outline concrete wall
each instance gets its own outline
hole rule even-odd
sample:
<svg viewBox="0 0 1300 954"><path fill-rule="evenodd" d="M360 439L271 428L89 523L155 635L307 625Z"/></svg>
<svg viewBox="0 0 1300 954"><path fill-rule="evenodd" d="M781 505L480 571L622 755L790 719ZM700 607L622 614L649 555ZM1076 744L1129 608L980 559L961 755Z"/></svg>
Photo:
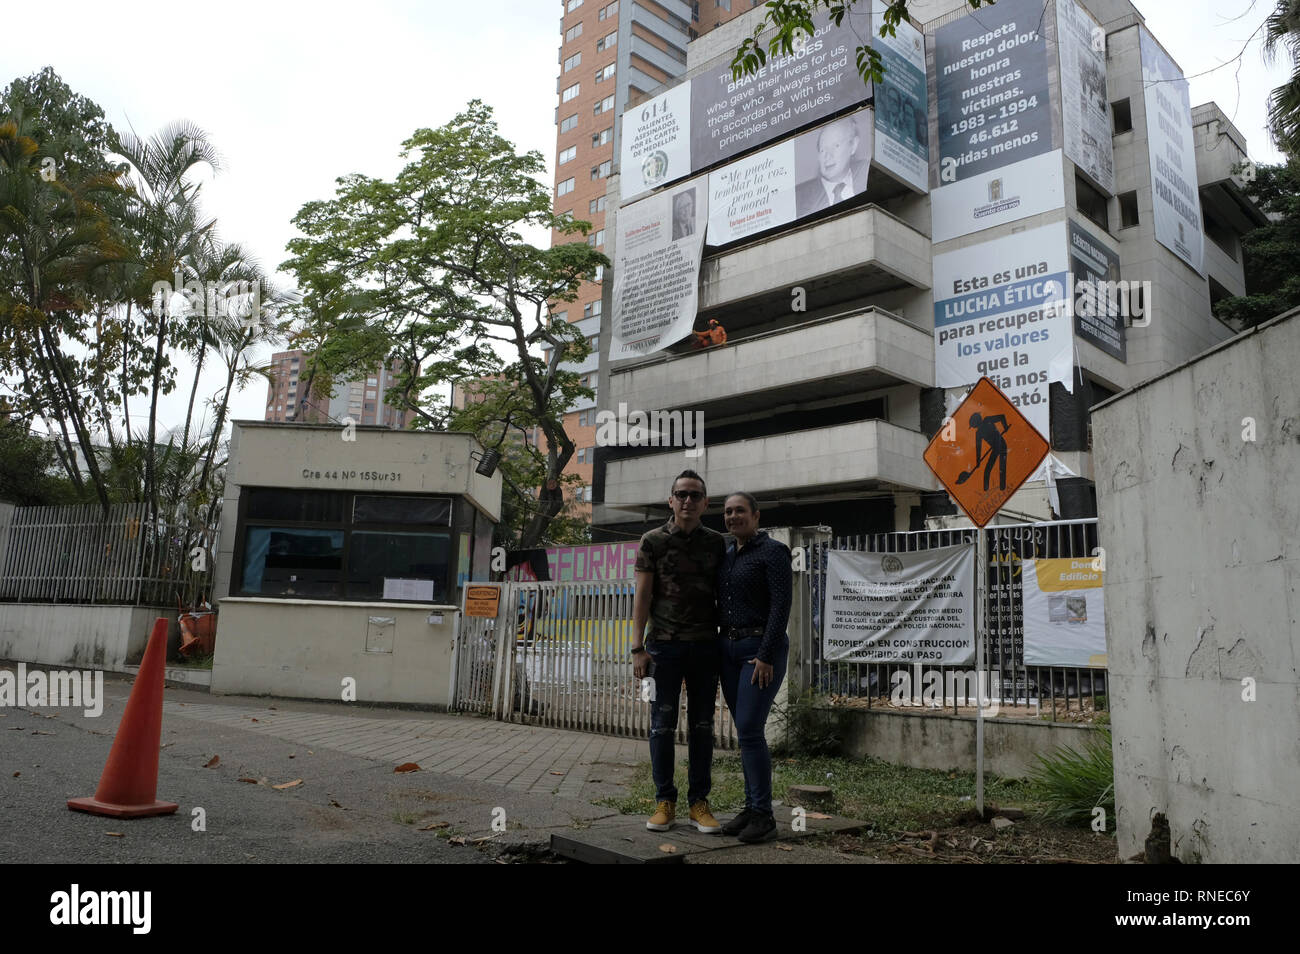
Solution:
<svg viewBox="0 0 1300 954"><path fill-rule="evenodd" d="M946 771L974 772L976 765L976 723L973 718L936 714L921 714L895 710L838 708L824 710L826 718L836 726L844 741L844 753L851 757L872 756L894 764ZM991 718L985 720L985 768L987 775L1022 778L1038 764L1035 755L1047 755L1063 745L1081 751L1097 730L1091 727L1059 723Z"/></svg>
<svg viewBox="0 0 1300 954"><path fill-rule="evenodd" d="M356 701L420 704L446 708L450 703L450 676L454 630L458 612L456 607L349 602L322 602L282 599L227 598L221 601L221 623L212 673L211 690L215 693L261 695L270 694L293 698L340 699L344 677L356 679ZM388 636L367 650L370 618L393 618ZM441 623L428 623L429 614L441 615Z"/></svg>
<svg viewBox="0 0 1300 954"><path fill-rule="evenodd" d="M128 663L138 663L144 653L155 619L162 617L169 619L169 647L177 642L179 629L175 621L177 612L146 607L64 604L0 603L0 659L69 667L88 667L114 672L126 672Z"/></svg>
<svg viewBox="0 0 1300 954"><path fill-rule="evenodd" d="M1294 373L1300 362L1300 313L1291 313L1101 405L1093 416L1100 538L1106 547L1105 601L1121 857L1139 851L1155 811L1168 817L1174 854L1185 862L1296 862L1300 857L1300 506L1294 475L1300 472L1300 394ZM1245 433L1245 418L1254 419L1254 439Z"/></svg>

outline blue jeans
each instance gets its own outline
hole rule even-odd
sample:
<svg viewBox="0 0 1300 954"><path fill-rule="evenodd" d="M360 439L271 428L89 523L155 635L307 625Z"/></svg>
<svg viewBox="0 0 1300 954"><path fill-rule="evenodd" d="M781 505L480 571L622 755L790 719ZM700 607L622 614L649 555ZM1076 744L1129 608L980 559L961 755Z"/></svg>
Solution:
<svg viewBox="0 0 1300 954"><path fill-rule="evenodd" d="M713 725L719 670L718 648L716 639L688 642L655 640L652 636L645 645L655 664L651 674L655 693L651 706L650 754L657 801L676 802L678 793L674 781L675 745L682 681L686 681L688 725L688 791L689 805L708 798L711 788L711 763L713 752Z"/></svg>
<svg viewBox="0 0 1300 954"><path fill-rule="evenodd" d="M773 661L773 679L767 687L760 689L756 682L751 682L756 667L748 661L755 659L762 640L761 635L734 640L725 638L721 639L721 682L723 694L736 727L745 782L746 808L772 816L772 763L765 736L765 725L778 690L786 673L789 647L788 638L775 650Z"/></svg>

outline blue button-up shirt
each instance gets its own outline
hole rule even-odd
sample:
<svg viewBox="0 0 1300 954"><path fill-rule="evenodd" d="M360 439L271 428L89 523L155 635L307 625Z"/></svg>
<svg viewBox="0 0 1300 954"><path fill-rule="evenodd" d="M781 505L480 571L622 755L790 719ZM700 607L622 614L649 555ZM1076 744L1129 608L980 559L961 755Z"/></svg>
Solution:
<svg viewBox="0 0 1300 954"><path fill-rule="evenodd" d="M724 627L745 628L763 627L763 636L756 658L768 664L773 663L774 653L787 638L787 627L792 601L791 553L787 546L770 538L765 532L759 531L751 541L738 552L734 542L728 546L719 574L718 595L721 622Z"/></svg>

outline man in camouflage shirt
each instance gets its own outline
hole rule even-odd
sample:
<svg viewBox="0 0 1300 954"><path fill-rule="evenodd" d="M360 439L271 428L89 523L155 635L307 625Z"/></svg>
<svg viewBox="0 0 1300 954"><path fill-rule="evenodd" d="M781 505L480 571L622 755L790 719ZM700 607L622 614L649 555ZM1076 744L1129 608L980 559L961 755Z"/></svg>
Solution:
<svg viewBox="0 0 1300 954"><path fill-rule="evenodd" d="M695 471L686 470L674 480L669 501L674 517L663 527L644 534L636 562L632 654L637 678L651 677L651 718L650 751L657 806L646 827L657 832L672 829L678 792L674 782L675 753L674 746L682 681L686 681L688 717L688 798L691 824L702 833L718 833L722 828L709 810L714 711L720 668L715 580L725 554L724 537L700 523L708 504L705 482Z"/></svg>

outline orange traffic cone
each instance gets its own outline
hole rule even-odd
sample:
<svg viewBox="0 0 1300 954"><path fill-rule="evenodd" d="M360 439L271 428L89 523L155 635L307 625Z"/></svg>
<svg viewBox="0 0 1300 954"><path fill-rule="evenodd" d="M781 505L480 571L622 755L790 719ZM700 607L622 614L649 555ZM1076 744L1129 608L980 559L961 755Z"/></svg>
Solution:
<svg viewBox="0 0 1300 954"><path fill-rule="evenodd" d="M156 800L157 779L160 744L165 661L168 621L164 618L157 618L99 784L94 797L70 799L67 803L70 809L114 817L129 818L174 813L178 804Z"/></svg>

